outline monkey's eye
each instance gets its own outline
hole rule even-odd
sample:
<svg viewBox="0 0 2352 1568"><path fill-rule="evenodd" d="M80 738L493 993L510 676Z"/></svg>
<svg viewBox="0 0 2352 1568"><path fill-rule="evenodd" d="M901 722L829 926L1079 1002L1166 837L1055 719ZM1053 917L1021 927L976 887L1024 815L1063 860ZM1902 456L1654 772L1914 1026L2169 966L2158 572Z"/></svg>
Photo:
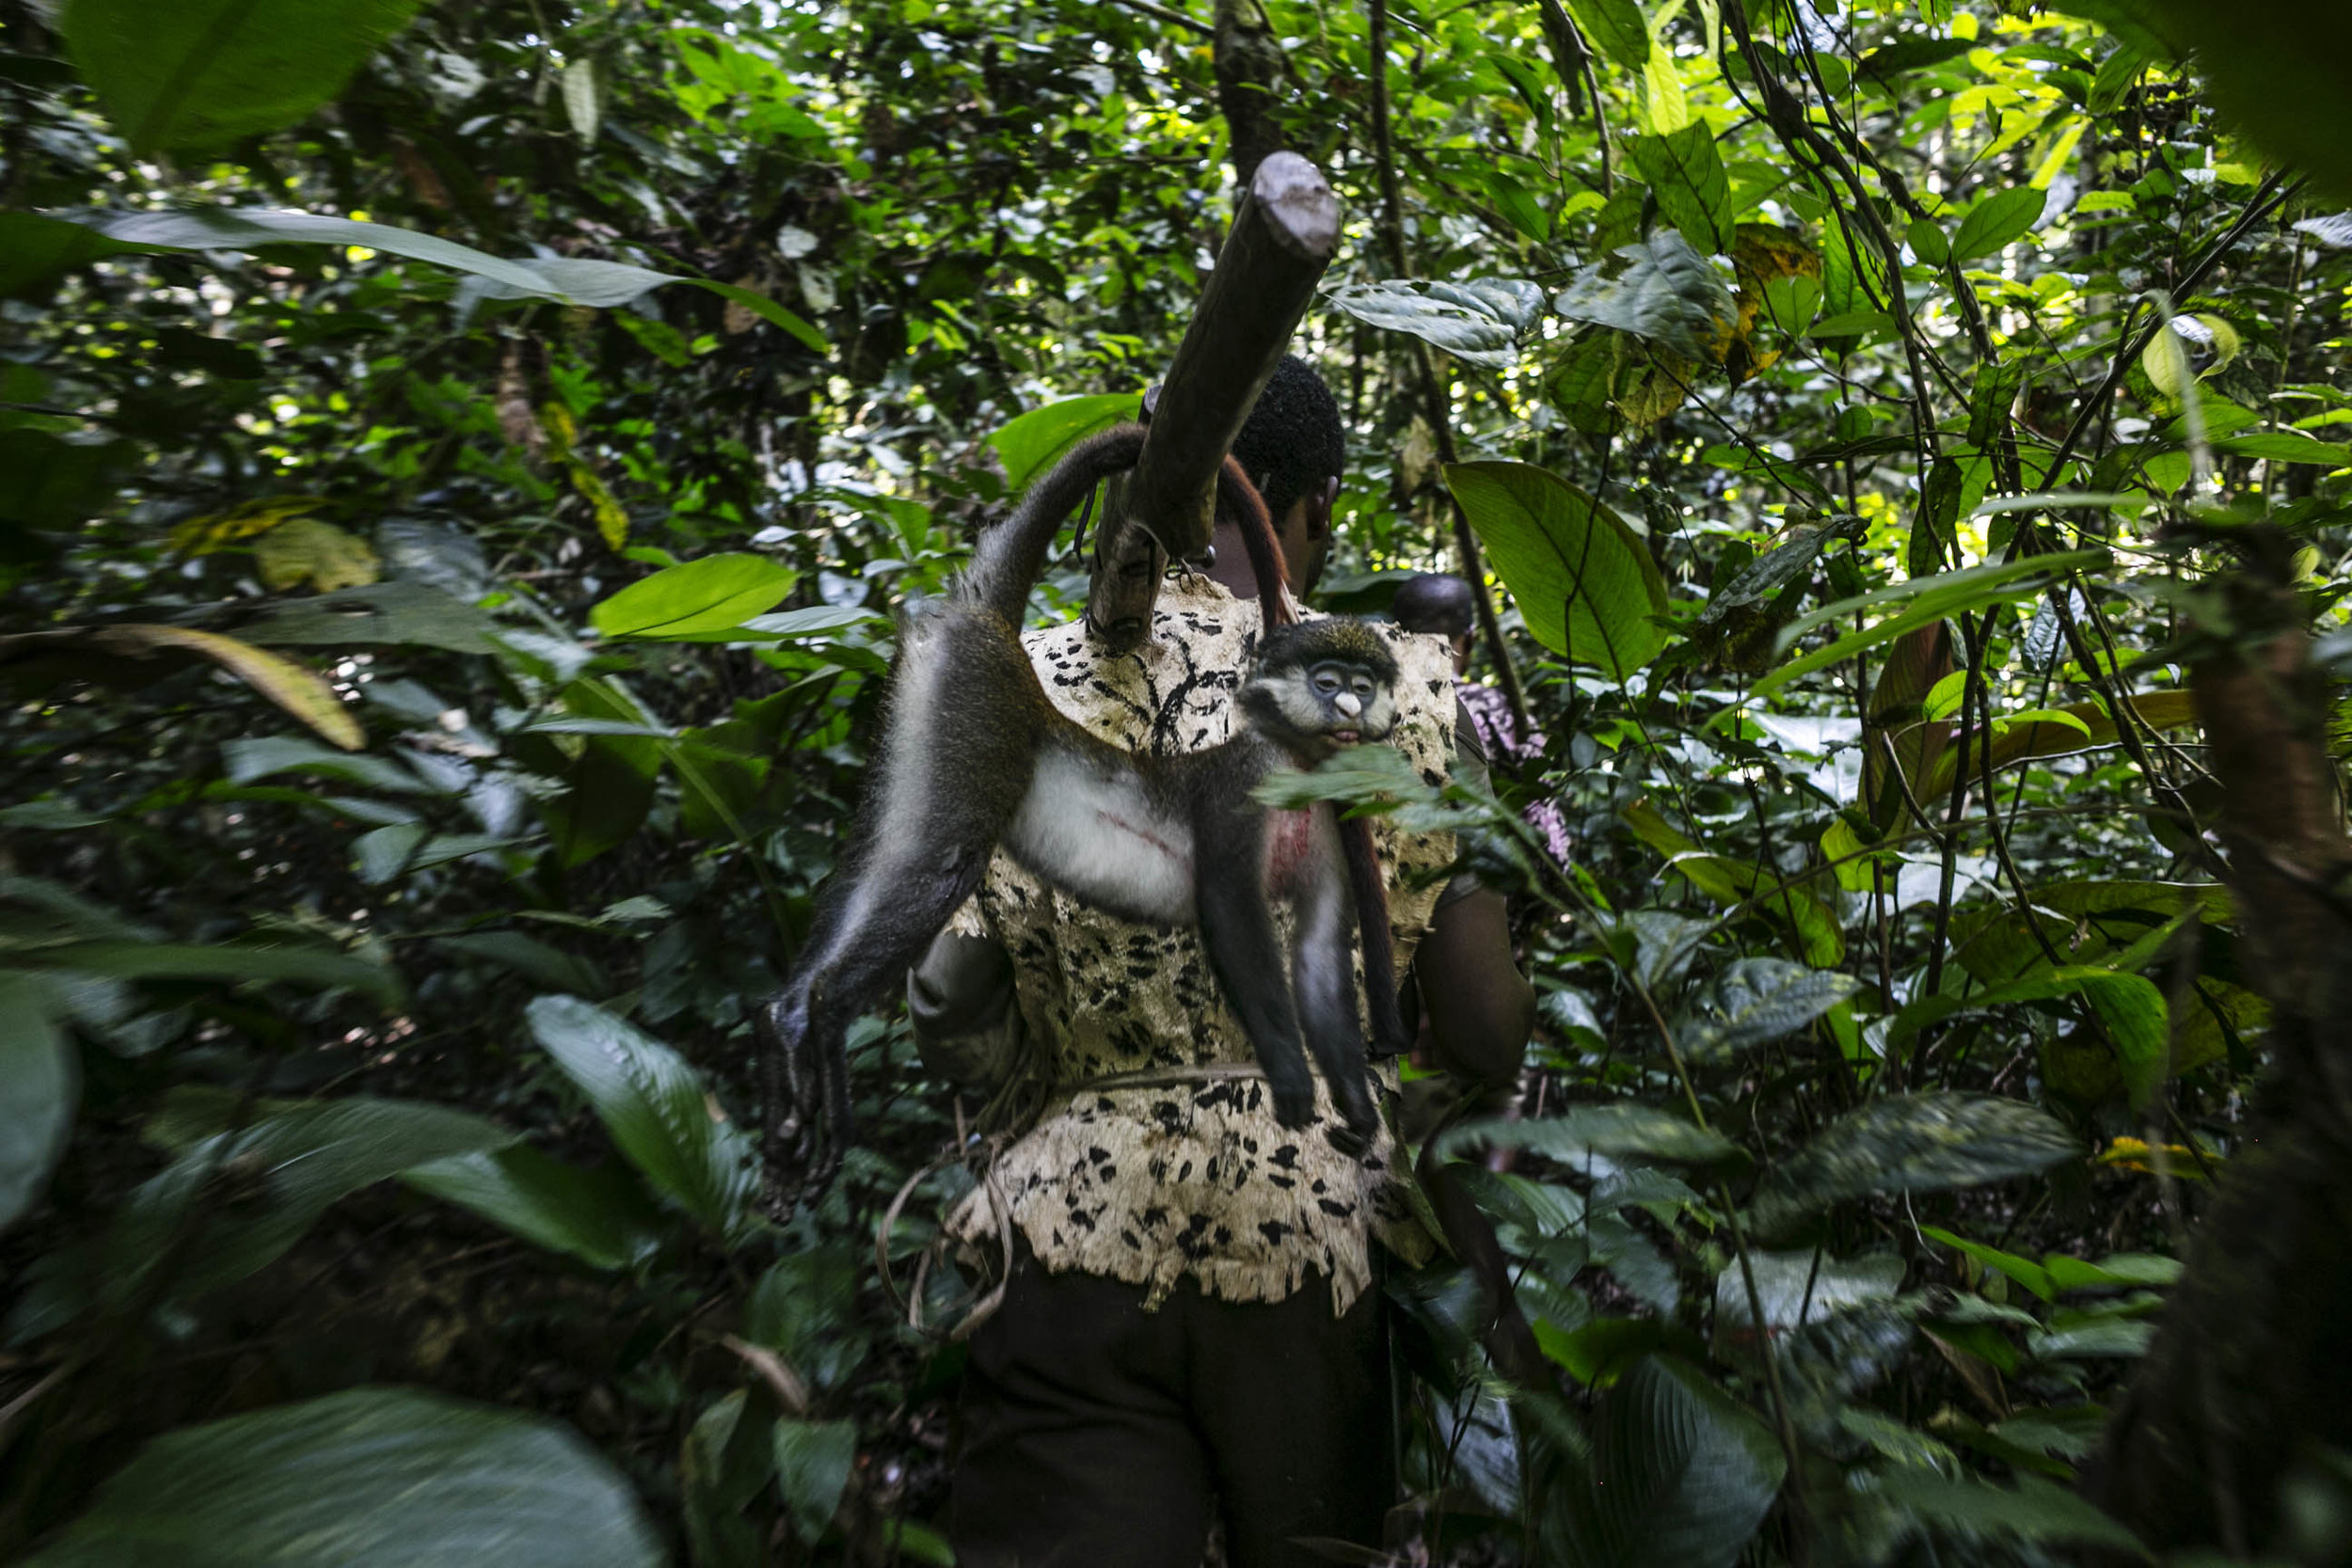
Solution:
<svg viewBox="0 0 2352 1568"><path fill-rule="evenodd" d="M1374 683L1367 677L1359 676L1354 683L1354 689L1357 694L1367 699L1373 695L1374 689Z"/></svg>
<svg viewBox="0 0 2352 1568"><path fill-rule="evenodd" d="M1342 683L1336 673L1328 671L1319 671L1312 675L1312 683L1315 689L1320 693L1327 696L1336 694Z"/></svg>

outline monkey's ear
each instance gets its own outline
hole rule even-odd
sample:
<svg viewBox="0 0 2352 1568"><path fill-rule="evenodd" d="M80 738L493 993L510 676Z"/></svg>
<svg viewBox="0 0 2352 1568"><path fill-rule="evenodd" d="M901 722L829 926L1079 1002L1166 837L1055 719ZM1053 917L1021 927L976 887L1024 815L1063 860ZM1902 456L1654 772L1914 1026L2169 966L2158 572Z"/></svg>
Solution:
<svg viewBox="0 0 2352 1568"><path fill-rule="evenodd" d="M1339 476L1329 476L1319 492L1311 489L1307 496L1306 536L1311 541L1320 540L1330 532L1331 517L1342 483Z"/></svg>

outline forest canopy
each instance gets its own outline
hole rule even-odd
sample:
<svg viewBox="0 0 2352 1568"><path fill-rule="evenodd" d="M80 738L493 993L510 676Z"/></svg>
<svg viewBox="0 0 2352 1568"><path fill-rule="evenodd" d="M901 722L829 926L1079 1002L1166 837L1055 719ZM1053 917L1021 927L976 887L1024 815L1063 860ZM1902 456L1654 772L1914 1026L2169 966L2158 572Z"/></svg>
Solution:
<svg viewBox="0 0 2352 1568"><path fill-rule="evenodd" d="M135 1564L940 1562L959 1318L983 1288L940 1242L941 1215L975 1183L974 1097L927 1076L895 1006L852 1031L860 1145L825 1196L780 1223L760 1205L751 1008L776 987L845 841L903 610L944 593L978 533L1077 438L1132 416L1184 336L1251 168L1285 150L1323 171L1342 208L1341 248L1294 343L1337 394L1349 445L1319 610L1381 615L1415 573L1462 573L1484 600L1471 659L1491 787L1357 760L1278 786L1457 836L1463 863L1502 892L1541 1018L1517 1088L1427 1142L1493 1229L1540 1367L1490 1354L1475 1271L1452 1259L1390 1280L1407 1413L1392 1551L1334 1560L1590 1567L2352 1560L2352 924L2341 767L2352 744L2351 10L2330 0L0 0L0 1557L45 1568ZM1089 577L1073 539L1030 605L1039 625L1078 613Z"/></svg>

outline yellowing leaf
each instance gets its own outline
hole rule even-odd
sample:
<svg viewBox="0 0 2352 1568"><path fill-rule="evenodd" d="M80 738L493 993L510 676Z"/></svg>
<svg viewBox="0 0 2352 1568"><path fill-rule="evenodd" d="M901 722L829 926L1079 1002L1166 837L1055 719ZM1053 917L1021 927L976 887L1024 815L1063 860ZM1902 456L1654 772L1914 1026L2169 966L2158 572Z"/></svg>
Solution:
<svg viewBox="0 0 2352 1568"><path fill-rule="evenodd" d="M278 497L247 500L227 510L193 517L176 526L170 538L173 548L188 555L209 555L235 542L267 532L293 518L313 512L328 504L323 497Z"/></svg>
<svg viewBox="0 0 2352 1568"><path fill-rule="evenodd" d="M547 436L548 456L564 467L577 493L591 505L600 535L611 549L617 550L625 546L628 532L628 516L597 473L576 451L579 428L568 409L559 403L549 401L541 410L541 424Z"/></svg>
<svg viewBox="0 0 2352 1568"><path fill-rule="evenodd" d="M628 516L599 477L585 462L575 459L566 465L575 488L591 504L600 535L609 547L619 551L626 544L628 532Z"/></svg>
<svg viewBox="0 0 2352 1568"><path fill-rule="evenodd" d="M264 586L280 592L309 582L322 593L372 584L380 578L380 561L367 542L330 523L310 516L290 519L262 536L255 548L257 566Z"/></svg>
<svg viewBox="0 0 2352 1568"><path fill-rule="evenodd" d="M1692 122L1688 103L1673 55L1663 43L1655 41L1643 71L1644 103L1649 131L1664 135L1683 129Z"/></svg>
<svg viewBox="0 0 2352 1568"><path fill-rule="evenodd" d="M542 406L540 421L547 437L550 455L558 461L568 459L577 437L577 423L567 408L560 403L550 401Z"/></svg>
<svg viewBox="0 0 2352 1568"><path fill-rule="evenodd" d="M575 132L584 143L595 141L597 130L603 96L594 59L584 57L574 61L565 68L561 78L562 94L567 117Z"/></svg>
<svg viewBox="0 0 2352 1568"><path fill-rule="evenodd" d="M2156 389L2169 397L2180 398L2196 377L2186 347L2178 332L2168 323L2153 335L2141 356L2141 368Z"/></svg>
<svg viewBox="0 0 2352 1568"><path fill-rule="evenodd" d="M2096 1164L2152 1174L2155 1171L2154 1151L2143 1139L2117 1136L2095 1159ZM2161 1145L2169 1173L2173 1178L2201 1181L2206 1179L2194 1152L2184 1145ZM2217 1163L2222 1156L2207 1153L2207 1163Z"/></svg>
<svg viewBox="0 0 2352 1568"><path fill-rule="evenodd" d="M185 666L192 658L203 658L228 671L332 743L348 751L364 747L365 734L337 692L319 674L283 657L224 635L189 628L149 625L128 625L97 628L69 627L0 638L0 668L21 688L43 689L72 678L131 686Z"/></svg>

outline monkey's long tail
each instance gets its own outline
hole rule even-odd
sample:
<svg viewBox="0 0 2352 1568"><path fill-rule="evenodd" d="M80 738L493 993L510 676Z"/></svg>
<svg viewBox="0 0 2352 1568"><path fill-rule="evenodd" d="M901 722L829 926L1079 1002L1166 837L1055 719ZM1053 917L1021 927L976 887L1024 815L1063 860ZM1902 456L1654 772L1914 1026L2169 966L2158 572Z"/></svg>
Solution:
<svg viewBox="0 0 2352 1568"><path fill-rule="evenodd" d="M1035 483L1010 518L981 534L961 591L1017 628L1023 622L1028 594L1041 575L1053 540L1061 524L1102 479L1132 467L1140 452L1145 431L1140 424L1118 426L1075 445L1043 478Z"/></svg>
<svg viewBox="0 0 2352 1568"><path fill-rule="evenodd" d="M1257 586L1262 612L1262 626L1267 627L1296 623L1297 616L1287 591L1286 563L1265 502L1238 462L1229 454L1219 476L1219 493L1230 513L1235 516Z"/></svg>
<svg viewBox="0 0 2352 1568"><path fill-rule="evenodd" d="M1369 818L1358 817L1340 821L1343 847L1356 907L1364 964L1365 994L1375 1055L1402 1055L1411 1048L1403 1027L1385 883Z"/></svg>

